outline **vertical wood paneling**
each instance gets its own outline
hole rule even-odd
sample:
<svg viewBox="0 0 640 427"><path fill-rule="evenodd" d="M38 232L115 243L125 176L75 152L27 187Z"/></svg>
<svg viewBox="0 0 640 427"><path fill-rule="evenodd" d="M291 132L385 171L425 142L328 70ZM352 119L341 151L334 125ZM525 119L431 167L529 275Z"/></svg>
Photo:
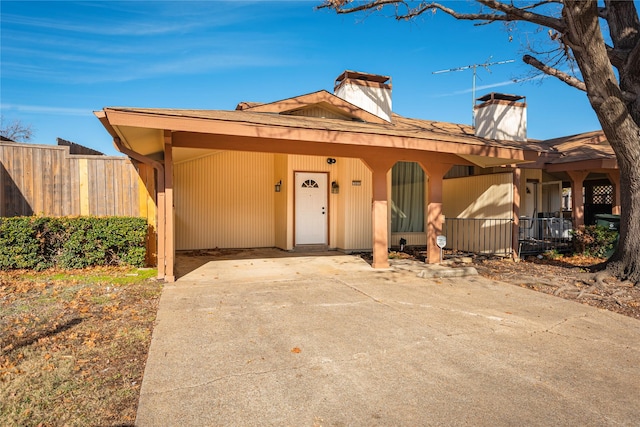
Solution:
<svg viewBox="0 0 640 427"><path fill-rule="evenodd" d="M512 174L508 173L483 175L460 178L448 179L443 181L443 213L445 217L462 218L502 218L507 219L512 217L513 203Z"/></svg>
<svg viewBox="0 0 640 427"><path fill-rule="evenodd" d="M338 170L337 179L340 189L334 208L335 215L336 247L345 250L370 250L372 246L372 230L371 215L372 189L371 172L360 159L338 158L337 162ZM360 186L354 186L352 181L360 181Z"/></svg>
<svg viewBox="0 0 640 427"><path fill-rule="evenodd" d="M253 247L271 247L275 245L274 207L274 155L261 153L227 152L216 152L211 155L176 164L174 169L175 179L176 249L234 248Z"/></svg>
<svg viewBox="0 0 640 427"><path fill-rule="evenodd" d="M61 195L61 206L62 210L61 215L65 216L69 215L70 208L71 204L70 191L70 185L68 184L68 180L63 180L62 184ZM63 176L70 177L70 162L68 157L64 156L63 161Z"/></svg>
<svg viewBox="0 0 640 427"><path fill-rule="evenodd" d="M79 162L74 159L69 159L69 177L68 186L70 189L70 208L66 215L77 215L80 211L80 193Z"/></svg>
<svg viewBox="0 0 640 427"><path fill-rule="evenodd" d="M52 166L53 160L52 161L53 155L51 150L42 151L42 165L43 177L47 177L47 179L43 179L42 188L43 204L45 211L54 216L54 196L53 192L54 188L53 182L54 178L52 175L53 170Z"/></svg>
<svg viewBox="0 0 640 427"><path fill-rule="evenodd" d="M90 204L89 195L90 191L89 184L89 172L88 163L87 159L78 159L77 163L78 167L79 196L80 215L88 215L90 211Z"/></svg>
<svg viewBox="0 0 640 427"><path fill-rule="evenodd" d="M372 196L372 175L370 171L360 159L347 159L350 163L344 180L345 196L345 228L346 232L345 245L347 250L372 249L372 214L371 210ZM355 180L361 182L361 186L353 186L351 182Z"/></svg>
<svg viewBox="0 0 640 427"><path fill-rule="evenodd" d="M62 216L62 182L63 178L62 173L62 164L64 160L64 152L57 150L54 152L52 152L52 163L53 185L53 196L52 200L53 206L53 215L58 216Z"/></svg>
<svg viewBox="0 0 640 427"><path fill-rule="evenodd" d="M274 220L275 246L282 249L289 250L293 248L289 243L288 235L289 231L287 227L289 219L287 205L288 198L287 196L290 185L289 178L289 156L285 154L274 154L274 173L273 182L275 187L275 182L282 181L281 191L277 194L274 188Z"/></svg>
<svg viewBox="0 0 640 427"><path fill-rule="evenodd" d="M33 152L33 166L34 170L38 170L40 175L36 174L33 175L33 198L30 203L33 213L38 214L44 214L48 212L48 208L45 204L44 183L46 179L43 170L43 160L46 154L46 150L34 149ZM26 149L21 151L27 151Z"/></svg>
<svg viewBox="0 0 640 427"><path fill-rule="evenodd" d="M33 200L34 196L33 187L33 178L34 171L38 170L34 168L33 159L33 150L23 150L21 154L22 155L23 169L23 175L22 180L19 185L22 190L23 196L24 201L22 207L22 211L30 209L29 204L25 201L29 200Z"/></svg>
<svg viewBox="0 0 640 427"><path fill-rule="evenodd" d="M314 106L291 112L286 113L290 115L310 117L327 118L336 119L349 120L349 118L342 114L336 113L324 108Z"/></svg>
<svg viewBox="0 0 640 427"><path fill-rule="evenodd" d="M506 252L511 245L510 222L491 221L491 219L511 219L513 215L513 175L509 173L504 173L449 179L443 182L443 213L445 217L445 222L448 246L462 251L479 251ZM447 218L463 218L474 219L467 221L447 221Z"/></svg>
<svg viewBox="0 0 640 427"><path fill-rule="evenodd" d="M73 215L101 215L134 216L140 215L139 207L138 174L133 164L126 158L121 158L102 156L68 155L68 147L48 146L25 144L1 144L0 149L1 175L0 216L15 216L36 214L52 216Z"/></svg>

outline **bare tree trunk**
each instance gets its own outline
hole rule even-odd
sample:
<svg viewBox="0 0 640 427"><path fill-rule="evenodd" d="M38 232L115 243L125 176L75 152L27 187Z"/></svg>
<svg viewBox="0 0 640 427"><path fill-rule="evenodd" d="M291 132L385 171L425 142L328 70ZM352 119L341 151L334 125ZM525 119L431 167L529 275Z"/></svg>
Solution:
<svg viewBox="0 0 640 427"><path fill-rule="evenodd" d="M621 206L620 238L617 250L609 262L608 269L619 278L630 280L640 285L640 127L631 114L610 64L598 19L597 3L593 2L566 0L563 13L568 25L565 43L570 46L582 73L587 90L589 100L616 155L620 170Z"/></svg>

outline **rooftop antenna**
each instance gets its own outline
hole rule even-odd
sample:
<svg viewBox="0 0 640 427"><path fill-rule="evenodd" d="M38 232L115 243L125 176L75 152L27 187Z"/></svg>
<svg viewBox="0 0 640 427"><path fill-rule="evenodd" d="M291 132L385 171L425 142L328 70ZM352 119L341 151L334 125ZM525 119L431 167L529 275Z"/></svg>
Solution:
<svg viewBox="0 0 640 427"><path fill-rule="evenodd" d="M490 66L499 65L516 62L512 59L508 60L493 62L489 62L492 57L489 57L485 63L475 64L459 67L432 72L432 74L438 74L451 72L462 71L469 69L473 69L472 86L472 125L475 126L475 99L477 68L482 67L486 69L491 74Z"/></svg>

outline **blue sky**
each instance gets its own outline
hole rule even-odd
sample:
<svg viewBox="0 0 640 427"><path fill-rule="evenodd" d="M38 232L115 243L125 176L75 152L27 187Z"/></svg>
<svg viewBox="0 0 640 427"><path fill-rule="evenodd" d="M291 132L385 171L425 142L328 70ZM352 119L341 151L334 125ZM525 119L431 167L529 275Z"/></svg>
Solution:
<svg viewBox="0 0 640 427"><path fill-rule="evenodd" d="M34 128L34 144L55 144L56 136L111 154L117 154L109 136L91 112L109 106L210 109L231 110L241 101L269 102L322 89L332 91L335 78L346 69L392 76L394 112L408 117L471 124L472 70L438 74L432 72L473 64L513 59L517 62L478 70L476 97L492 91L522 95L527 97L529 137L544 139L599 129L599 124L584 94L551 78L512 83L530 74L531 69L520 61L526 44L540 35L533 27L520 26L516 32L508 33L502 24L476 26L439 14L423 16L412 22L398 22L390 17L391 11L374 14L338 15L328 10L313 10L319 1L206 1L196 2L148 1L17 2L1 0L0 102L4 122L18 119ZM458 1L453 6L469 7L466 2Z"/></svg>

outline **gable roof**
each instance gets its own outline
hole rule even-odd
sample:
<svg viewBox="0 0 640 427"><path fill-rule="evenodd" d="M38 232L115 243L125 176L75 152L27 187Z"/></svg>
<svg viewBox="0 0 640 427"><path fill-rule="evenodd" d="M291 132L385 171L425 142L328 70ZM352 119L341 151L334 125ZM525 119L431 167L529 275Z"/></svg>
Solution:
<svg viewBox="0 0 640 427"><path fill-rule="evenodd" d="M315 105L343 116L348 119L373 123L388 123L387 121L325 90L315 92L264 104L247 102L239 103L235 110L267 113L288 114Z"/></svg>

